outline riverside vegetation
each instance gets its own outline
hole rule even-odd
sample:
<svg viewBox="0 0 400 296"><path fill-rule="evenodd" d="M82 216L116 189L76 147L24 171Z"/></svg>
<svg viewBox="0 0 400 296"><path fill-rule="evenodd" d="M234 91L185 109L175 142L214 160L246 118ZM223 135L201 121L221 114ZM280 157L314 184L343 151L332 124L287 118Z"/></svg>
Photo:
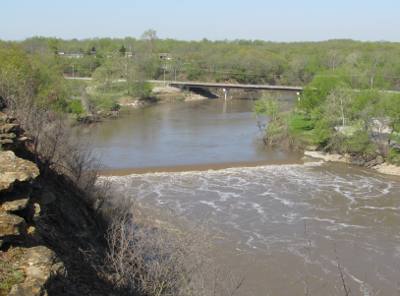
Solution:
<svg viewBox="0 0 400 296"><path fill-rule="evenodd" d="M203 295L233 295L242 281L235 281L230 277L225 281L212 271L218 270L206 255L208 249L206 231L185 228L161 220L160 215L153 214L140 206L124 202L109 190L106 183L98 184L97 179L98 164L88 148L73 139L70 122L66 116L74 102L69 96L69 90L55 61L45 62L42 55L29 55L17 45L2 44L0 50L0 142L0 295Z"/></svg>
<svg viewBox="0 0 400 296"><path fill-rule="evenodd" d="M72 140L68 116L80 117L92 107L111 111L119 109L116 93L151 100L149 79L159 79L165 75L178 79L234 82L308 85L295 110L284 114L273 99L262 99L256 105L256 111L270 115L271 121L267 129L267 142L274 144L289 139L288 144L353 154L370 160L381 154L394 164L399 162L399 144L400 97L381 89L399 89L400 63L400 45L393 43L365 43L343 40L314 43L283 44L255 41L213 42L206 40L199 42L188 42L157 39L154 31L149 31L139 40L128 38L123 39L61 40L49 38L34 38L19 42L0 42L0 106L7 114L1 113L1 173L0 202L1 234L0 290L2 295L40 295L44 294L95 295L233 295L240 287L243 280L225 281L215 276L213 263L205 255L204 235L169 224L156 222L160 215L145 211L138 205L125 204L107 190L107 184L97 185L96 162L88 150ZM94 85L79 81L66 81L62 75L93 76ZM81 57L62 57L60 50L80 53ZM161 51L169 53L174 59L160 60L158 55ZM123 83L113 83L120 78L126 79Z"/></svg>
<svg viewBox="0 0 400 296"><path fill-rule="evenodd" d="M153 85L145 81L152 80L183 80L293 85L304 86L312 82L317 75L326 74L334 77L344 77L353 89L400 89L400 47L399 43L383 42L361 42L349 40L333 40L321 42L276 43L255 40L215 41L204 40L191 42L168 39L159 39L155 31L149 30L140 38L101 38L78 40L65 40L53 38L35 37L19 42L0 42L0 62L2 68L23 63L20 75L28 71L42 69L41 75L34 78L44 82L39 96L54 108L81 118L88 114L107 113L118 111L122 105L143 104L157 100L158 95L152 92ZM92 77L94 81L63 81L61 74L72 77Z"/></svg>
<svg viewBox="0 0 400 296"><path fill-rule="evenodd" d="M272 97L265 97L255 103L255 113L260 114L266 114L271 118L266 130L265 141L268 145L274 146L278 145L313 150L321 150L327 152L348 155L351 162L368 166L374 166L380 164L385 160L391 164L400 165L400 93L374 89L357 89L346 76L334 76L325 74L316 76L312 82L306 86L303 94L299 97L295 109L288 112L281 112L278 101Z"/></svg>

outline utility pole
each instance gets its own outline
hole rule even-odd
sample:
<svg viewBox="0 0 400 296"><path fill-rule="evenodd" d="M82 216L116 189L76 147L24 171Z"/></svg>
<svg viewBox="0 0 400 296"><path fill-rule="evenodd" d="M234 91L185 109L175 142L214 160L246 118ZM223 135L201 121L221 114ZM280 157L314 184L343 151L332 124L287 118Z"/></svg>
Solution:
<svg viewBox="0 0 400 296"><path fill-rule="evenodd" d="M166 86L166 61L163 66L163 76L164 86Z"/></svg>
<svg viewBox="0 0 400 296"><path fill-rule="evenodd" d="M175 62L174 67L174 81L177 81L177 66Z"/></svg>

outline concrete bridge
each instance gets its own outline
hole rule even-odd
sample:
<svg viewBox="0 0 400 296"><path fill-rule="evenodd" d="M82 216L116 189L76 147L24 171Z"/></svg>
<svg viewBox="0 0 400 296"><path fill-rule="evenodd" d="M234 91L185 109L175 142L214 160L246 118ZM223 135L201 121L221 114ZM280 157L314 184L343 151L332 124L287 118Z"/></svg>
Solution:
<svg viewBox="0 0 400 296"><path fill-rule="evenodd" d="M299 92L303 91L303 87L297 86L274 85L260 84L250 84L228 83L224 83L202 82L180 81L175 81L153 80L146 80L151 83L166 85L174 87L183 88L218 88L227 90L232 89L264 90L285 91ZM65 76L65 79L74 80L82 80L89 81L93 79L90 77L71 77ZM125 79L118 79L113 82L125 82Z"/></svg>
<svg viewBox="0 0 400 296"><path fill-rule="evenodd" d="M260 90L267 90L284 91L288 91L299 92L303 91L303 87L297 86L274 85L262 84L250 84L228 83L201 82L179 81L169 81L151 80L148 82L159 83L163 83L170 86L174 87L185 88L219 88L228 90L231 89L237 89Z"/></svg>

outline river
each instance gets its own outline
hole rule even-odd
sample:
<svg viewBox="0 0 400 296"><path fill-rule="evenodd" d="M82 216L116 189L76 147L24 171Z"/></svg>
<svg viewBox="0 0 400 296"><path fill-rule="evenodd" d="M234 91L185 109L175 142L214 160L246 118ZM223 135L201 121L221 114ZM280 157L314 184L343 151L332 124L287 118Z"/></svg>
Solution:
<svg viewBox="0 0 400 296"><path fill-rule="evenodd" d="M169 209L193 221L204 223L220 234L216 242L219 247L214 254L217 260L239 274L244 275L245 281L238 295L344 295L341 272L352 295L400 295L400 178L385 176L369 170L342 164L329 164L313 161L302 164L299 155L277 150L266 150L260 143L260 134L256 119L251 111L253 101L208 101L173 104L163 104L140 110L119 119L98 124L88 135L107 169L114 188L127 198L134 196L143 202ZM283 97L284 101L290 105L290 98Z"/></svg>

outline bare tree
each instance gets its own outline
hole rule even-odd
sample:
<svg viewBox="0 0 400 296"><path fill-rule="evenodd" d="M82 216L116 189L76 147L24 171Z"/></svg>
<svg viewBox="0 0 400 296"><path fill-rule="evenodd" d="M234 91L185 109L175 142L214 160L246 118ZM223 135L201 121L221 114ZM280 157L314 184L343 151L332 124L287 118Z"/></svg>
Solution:
<svg viewBox="0 0 400 296"><path fill-rule="evenodd" d="M163 295L172 296L184 296L197 295L202 296L221 295L234 296L243 284L244 278L236 278L225 272L221 272L207 255L209 248L210 237L202 227L196 226L187 230L181 228L164 221L154 221L154 213L150 214L137 204L131 206L129 211L114 218L107 235L107 239L109 246L109 253L106 261L108 266L114 271L114 279L117 286L128 289L134 292L139 292L151 296L159 296Z"/></svg>
<svg viewBox="0 0 400 296"><path fill-rule="evenodd" d="M155 42L158 38L157 33L154 29L148 29L142 34L141 39L146 41L149 47L149 51L150 53L154 53L155 47Z"/></svg>
<svg viewBox="0 0 400 296"><path fill-rule="evenodd" d="M342 89L337 89L335 90L328 96L327 101L328 101L327 108L329 108L331 116L333 121L340 119L341 125L343 127L345 127L349 120L348 116L346 115L350 112L349 111L351 100L351 95L350 95L348 90L344 89L340 88Z"/></svg>

